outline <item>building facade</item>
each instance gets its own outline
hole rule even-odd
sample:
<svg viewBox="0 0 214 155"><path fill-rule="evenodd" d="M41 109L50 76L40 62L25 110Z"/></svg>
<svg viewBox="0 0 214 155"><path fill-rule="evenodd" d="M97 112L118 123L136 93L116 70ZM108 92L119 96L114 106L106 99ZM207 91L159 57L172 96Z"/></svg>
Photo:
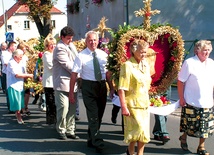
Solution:
<svg viewBox="0 0 214 155"><path fill-rule="evenodd" d="M13 33L14 40L16 40L16 38L19 38L26 41L32 38L39 38L39 36L40 36L37 28L35 22L30 19L29 19L28 15L29 9L24 5L18 5L18 3L16 3L6 12L5 17L3 16L5 15L0 16L0 21L4 21L4 18L5 18L6 23L2 22L0 24L0 41L2 42L6 40L6 32L9 33ZM53 33L53 35L58 37L60 31L63 27L67 25L67 15L61 11L54 7L51 10L51 19L53 27L52 35Z"/></svg>
<svg viewBox="0 0 214 155"><path fill-rule="evenodd" d="M178 28L185 42L185 49L192 51L194 41L201 39L210 39L214 44L214 21L213 11L214 5L210 0L205 0L201 1L197 0L152 0L151 5L152 10L156 9L161 11L161 13L151 17L151 24L155 23L159 23L163 24L168 23L174 27ZM130 25L138 26L143 23L143 17L136 17L134 12L144 7L143 0L104 0L99 4L97 5L90 0L79 0L79 11L73 14L68 12L68 25L72 26L76 33L75 39L79 39L84 38L84 34L89 30L96 28L101 18L104 16L109 20L106 23L107 27L117 30L119 25L126 23ZM67 5L77 0L67 0Z"/></svg>

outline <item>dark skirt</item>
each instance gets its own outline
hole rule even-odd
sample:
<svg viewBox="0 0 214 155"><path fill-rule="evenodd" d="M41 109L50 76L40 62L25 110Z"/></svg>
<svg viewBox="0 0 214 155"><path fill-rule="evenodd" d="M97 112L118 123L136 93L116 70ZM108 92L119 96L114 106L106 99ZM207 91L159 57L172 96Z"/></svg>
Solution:
<svg viewBox="0 0 214 155"><path fill-rule="evenodd" d="M44 89L46 101L46 123L49 124L55 124L56 122L56 109L54 97L54 92L53 88L47 88L45 87Z"/></svg>
<svg viewBox="0 0 214 155"><path fill-rule="evenodd" d="M200 138L207 138L211 136L213 134L214 130L214 108L199 108L188 105L186 107L182 107L181 113L180 128L180 132L185 132L188 136Z"/></svg>

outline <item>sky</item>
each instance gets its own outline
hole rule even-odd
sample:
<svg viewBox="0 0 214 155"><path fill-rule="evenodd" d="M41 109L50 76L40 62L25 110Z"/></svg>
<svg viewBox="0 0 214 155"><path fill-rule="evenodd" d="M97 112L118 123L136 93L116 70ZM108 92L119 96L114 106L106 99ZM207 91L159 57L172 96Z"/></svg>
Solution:
<svg viewBox="0 0 214 155"><path fill-rule="evenodd" d="M4 5L4 10L7 10L13 6L16 2L16 0L0 0L0 15L4 14L3 13L3 7ZM63 12L67 13L66 12L66 8L67 0L58 0L56 5L54 6Z"/></svg>

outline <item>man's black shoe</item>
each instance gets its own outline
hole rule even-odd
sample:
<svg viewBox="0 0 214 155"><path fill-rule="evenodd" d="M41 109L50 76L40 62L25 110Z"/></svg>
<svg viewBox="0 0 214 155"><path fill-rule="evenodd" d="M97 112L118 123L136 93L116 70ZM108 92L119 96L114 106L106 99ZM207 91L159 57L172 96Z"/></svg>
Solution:
<svg viewBox="0 0 214 155"><path fill-rule="evenodd" d="M78 121L80 120L80 117L79 116L75 116L75 120Z"/></svg>
<svg viewBox="0 0 214 155"><path fill-rule="evenodd" d="M67 138L75 139L79 139L79 136L78 136L74 134L75 135L67 135L66 134Z"/></svg>
<svg viewBox="0 0 214 155"><path fill-rule="evenodd" d="M95 147L96 151L96 153L102 153L102 151L104 148L104 144L100 144L99 146Z"/></svg>
<svg viewBox="0 0 214 155"><path fill-rule="evenodd" d="M117 123L117 120L112 118L111 119L112 123L115 124Z"/></svg>
<svg viewBox="0 0 214 155"><path fill-rule="evenodd" d="M91 140L90 140L88 141L87 142L87 147L94 148L96 147L93 145Z"/></svg>
<svg viewBox="0 0 214 155"><path fill-rule="evenodd" d="M154 140L161 141L163 141L163 137L155 135L154 136Z"/></svg>
<svg viewBox="0 0 214 155"><path fill-rule="evenodd" d="M66 134L62 133L63 134L59 134L59 139L62 140L67 140L67 138Z"/></svg>

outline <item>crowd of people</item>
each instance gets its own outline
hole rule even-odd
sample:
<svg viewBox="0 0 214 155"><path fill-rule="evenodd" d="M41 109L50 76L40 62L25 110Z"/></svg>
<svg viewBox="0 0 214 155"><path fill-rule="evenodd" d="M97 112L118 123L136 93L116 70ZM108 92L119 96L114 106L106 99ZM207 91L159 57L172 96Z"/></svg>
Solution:
<svg viewBox="0 0 214 155"><path fill-rule="evenodd" d="M115 93L119 96L120 106L113 109L111 120L115 125L118 112L121 108L122 118L122 123L124 134L124 142L129 143L125 154L130 155L135 154L135 146L137 142L137 155L142 155L146 144L150 142L150 114L148 108L150 104L149 97L149 91L151 83L150 67L145 58L146 58L149 45L146 41L139 39L134 40L130 45L131 58L124 63L120 68L119 85L116 91L111 80L111 73L106 68L108 54L102 50L98 49L99 35L96 31L88 31L85 35L86 48L80 52L76 48L72 42L74 32L71 27L67 26L60 31L60 40L57 44L55 37L49 36L44 40L45 52L44 50L42 59L43 65L43 75L42 82L44 89L46 113L46 124L55 124L56 130L59 139L64 140L68 138L73 139L77 139L81 138L76 134L76 119L79 113L78 104L78 89L81 88L82 95L88 121L87 142L87 146L95 148L95 152L101 152L105 147L104 141L100 133L100 129L107 101L107 83L109 90L109 97L112 99ZM208 57L212 49L211 41L201 40L195 44L195 56L185 60L178 75L178 89L180 106L182 106L180 122L180 130L183 134L179 138L181 147L184 151L188 151L187 135L199 138L199 144L197 150L197 154L204 155L208 154L205 148L205 140L213 134L214 128L214 124L210 124L209 121L214 121L213 113L213 98L214 76L212 70L214 67L214 61ZM33 78L33 74L27 73L26 69L28 60L26 56L26 47L20 43L17 48L16 42L10 42L7 47L6 43L1 43L1 63L2 67L1 74L1 81L2 89L6 96L7 100L7 104L9 112L15 112L18 124L24 124L22 113L30 115L28 107L30 93L30 89L24 90L23 84L26 78ZM166 128L167 116L155 115L155 124L152 131L155 140L162 141L170 141L169 134ZM81 86L78 86L78 79L81 79Z"/></svg>

